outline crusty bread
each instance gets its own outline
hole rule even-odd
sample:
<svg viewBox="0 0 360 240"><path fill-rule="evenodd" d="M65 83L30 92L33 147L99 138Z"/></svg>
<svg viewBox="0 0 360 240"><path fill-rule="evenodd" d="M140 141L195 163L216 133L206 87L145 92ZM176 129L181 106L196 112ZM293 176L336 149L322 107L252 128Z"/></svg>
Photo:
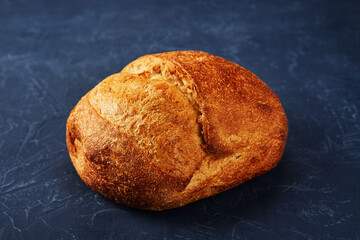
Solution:
<svg viewBox="0 0 360 240"><path fill-rule="evenodd" d="M71 159L79 175L92 189L117 202L140 209L160 210L174 208L221 192L268 171L278 163L284 150L288 129L287 119L279 99L268 86L252 73L232 62L203 52L191 51L177 51L143 56L126 66L120 73L109 76L83 97L72 111L67 122L67 145Z"/></svg>

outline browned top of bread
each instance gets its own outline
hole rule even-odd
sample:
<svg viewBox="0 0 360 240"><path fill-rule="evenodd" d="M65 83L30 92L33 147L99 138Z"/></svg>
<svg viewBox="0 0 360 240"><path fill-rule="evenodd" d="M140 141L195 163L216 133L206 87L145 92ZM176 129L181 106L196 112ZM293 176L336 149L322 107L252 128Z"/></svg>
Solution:
<svg viewBox="0 0 360 240"><path fill-rule="evenodd" d="M139 208L157 210L176 207L217 193L237 185L274 167L282 156L288 131L286 116L278 98L267 85L257 78L254 74L239 66L222 58L202 52L190 51L179 51L143 56L129 64L119 73L108 77L82 98L70 115L67 125L67 142L71 158L79 174L85 182L95 190L118 202Z"/></svg>

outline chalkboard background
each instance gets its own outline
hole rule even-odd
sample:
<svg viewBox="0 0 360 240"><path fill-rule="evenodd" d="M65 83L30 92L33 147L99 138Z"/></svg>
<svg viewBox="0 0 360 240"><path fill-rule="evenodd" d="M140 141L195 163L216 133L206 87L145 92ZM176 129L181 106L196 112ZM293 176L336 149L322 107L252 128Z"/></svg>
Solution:
<svg viewBox="0 0 360 240"><path fill-rule="evenodd" d="M360 239L360 188L360 123L359 119L360 97L360 1L154 1L20 1L0 0L0 239ZM284 155L278 166L268 173L221 194L177 209L161 212L142 211L115 204L89 189L80 179L70 161L65 142L65 127L67 116L82 96L108 75L118 72L128 63L142 55L174 50L202 50L228 59L254 72L278 94L283 104L289 120L289 135Z"/></svg>

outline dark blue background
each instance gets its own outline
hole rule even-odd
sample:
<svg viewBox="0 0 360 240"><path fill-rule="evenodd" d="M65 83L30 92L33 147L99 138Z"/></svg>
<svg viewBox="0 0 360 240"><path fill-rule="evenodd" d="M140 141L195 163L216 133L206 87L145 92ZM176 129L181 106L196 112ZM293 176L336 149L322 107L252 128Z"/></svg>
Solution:
<svg viewBox="0 0 360 240"><path fill-rule="evenodd" d="M358 1L151 1L22 1L0 0L0 239L262 239L360 239L360 188L360 120L360 6ZM108 75L118 72L127 64L141 55L172 50L201 50L226 58L254 72L280 96L289 120L289 137L283 158L276 168L268 173L221 194L177 209L161 212L140 211L112 203L88 188L77 175L68 155L65 143L65 123L71 110L82 96Z"/></svg>

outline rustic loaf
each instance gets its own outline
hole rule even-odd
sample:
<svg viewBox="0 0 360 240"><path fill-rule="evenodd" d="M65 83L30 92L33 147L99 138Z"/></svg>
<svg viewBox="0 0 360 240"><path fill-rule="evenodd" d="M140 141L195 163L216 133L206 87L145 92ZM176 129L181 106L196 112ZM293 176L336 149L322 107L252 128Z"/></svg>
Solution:
<svg viewBox="0 0 360 240"><path fill-rule="evenodd" d="M248 70L224 59L203 52L191 51L177 51L143 56L128 65L119 73L109 76L83 97L72 111L67 122L67 145L72 162L83 181L94 190L119 203L141 209L160 210L174 208L221 192L268 171L277 164L283 154L288 130L287 118L279 99L268 86Z"/></svg>

